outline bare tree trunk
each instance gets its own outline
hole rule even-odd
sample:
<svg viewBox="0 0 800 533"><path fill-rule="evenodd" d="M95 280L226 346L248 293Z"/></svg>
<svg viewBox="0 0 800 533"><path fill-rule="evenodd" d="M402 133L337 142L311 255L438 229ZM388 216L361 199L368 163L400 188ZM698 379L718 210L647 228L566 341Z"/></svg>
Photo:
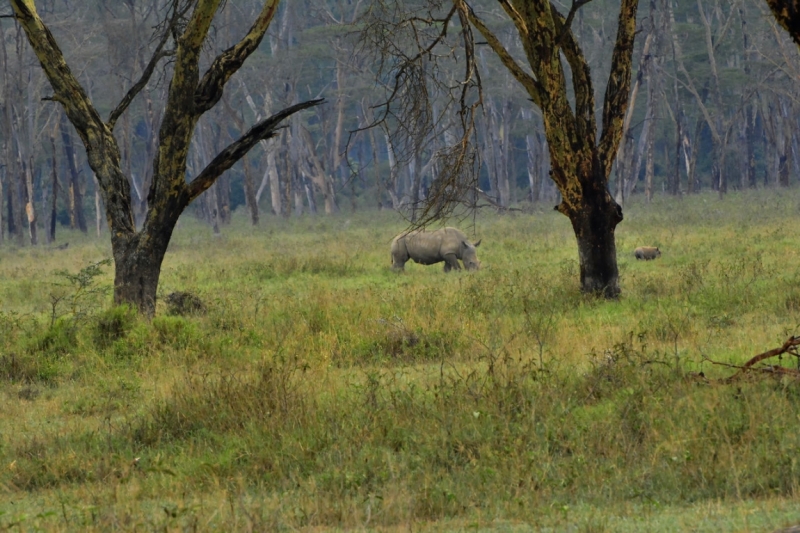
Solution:
<svg viewBox="0 0 800 533"><path fill-rule="evenodd" d="M500 157L500 173L498 177L498 187L500 202L503 207L508 207L511 202L511 187L509 178L511 153L510 152L512 123L511 103L507 101L503 107L500 115L502 124L500 129L498 153Z"/></svg>
<svg viewBox="0 0 800 533"><path fill-rule="evenodd" d="M748 119L745 133L746 137L746 149L745 151L747 159L747 168L746 172L747 176L747 186L750 188L756 188L757 184L756 169L756 161L754 147L754 128L752 122Z"/></svg>
<svg viewBox="0 0 800 533"><path fill-rule="evenodd" d="M791 114L791 110L786 102L783 98L778 97L777 107L780 120L781 128L779 133L781 138L779 145L782 149L780 155L779 169L780 183L781 187L788 187L790 184L790 172L792 165L792 140L793 136Z"/></svg>
<svg viewBox="0 0 800 533"><path fill-rule="evenodd" d="M631 189L630 184L632 172L634 149L634 139L629 129L621 141L615 168L616 177L615 182L616 189L615 196L615 200L620 206L624 206L625 202L628 198Z"/></svg>
<svg viewBox="0 0 800 533"><path fill-rule="evenodd" d="M656 107L656 90L657 86L655 62L650 62L647 75L648 93L646 122L644 126L647 130L645 176L645 194L648 204L652 201L653 194L654 162L655 125L657 120Z"/></svg>
<svg viewBox="0 0 800 533"><path fill-rule="evenodd" d="M26 186L25 183L25 163L15 156L16 163L17 176L12 177L14 202L13 216L16 240L19 245L24 245L24 220L26 200L25 195Z"/></svg>
<svg viewBox="0 0 800 533"><path fill-rule="evenodd" d="M755 106L751 100L744 106L743 113L743 122L741 130L742 139L743 169L741 180L741 189L752 188L756 187L755 164L755 156L753 148L754 123L757 116ZM740 17L740 25L742 33L744 54L744 73L748 78L751 74L751 55L750 39L747 24L747 18L745 5L741 4L738 8L738 12Z"/></svg>
<svg viewBox="0 0 800 533"><path fill-rule="evenodd" d="M267 172L269 176L270 196L273 213L280 217L283 213L281 198L281 182L277 167L276 156L275 150L270 150L267 155Z"/></svg>
<svg viewBox="0 0 800 533"><path fill-rule="evenodd" d="M4 242L5 238L4 231L5 233L5 228L3 220L2 211L4 195L4 182L6 179L6 165L0 167L0 245ZM0 33L0 39L2 36Z"/></svg>
<svg viewBox="0 0 800 533"><path fill-rule="evenodd" d="M483 128L482 142L480 147L482 164L486 164L488 185L489 186L488 195L494 202L499 203L497 161L495 154L495 145L493 132L494 126L492 123L492 115L490 106L491 98L486 103L488 109L482 122Z"/></svg>
<svg viewBox="0 0 800 533"><path fill-rule="evenodd" d="M230 178L228 174L223 174L218 179L215 184L217 188L218 204L219 205L220 221L225 225L231 224L231 216L230 197L231 193ZM215 151L219 151L219 147L215 147Z"/></svg>
<svg viewBox="0 0 800 533"><path fill-rule="evenodd" d="M767 102L765 108L765 113L763 116L763 124L765 136L765 185L774 186L778 184L780 179L780 163L781 151L779 146L781 135L780 119L777 116L772 102Z"/></svg>
<svg viewBox="0 0 800 533"><path fill-rule="evenodd" d="M532 203L536 203L540 201L542 182L542 177L540 173L542 152L543 148L538 133L534 135L530 134L526 135L527 169L530 189L529 198Z"/></svg>
<svg viewBox="0 0 800 533"><path fill-rule="evenodd" d="M622 141L617 155L615 189L615 200L619 205L624 207L624 203L627 196L626 189L631 187L625 183L630 180L629 172L633 165L633 138L630 132L630 126L635 106L644 75L647 70L647 66L651 59L650 49L656 36L652 25L642 49L637 72L637 76L632 85L631 95L629 100L624 119Z"/></svg>
<svg viewBox="0 0 800 533"><path fill-rule="evenodd" d="M652 130L648 137L646 152L645 177L645 194L647 202L650 203L652 200L654 192L653 188L654 186L653 182L654 176L654 135Z"/></svg>
<svg viewBox="0 0 800 533"><path fill-rule="evenodd" d="M336 61L337 102L336 111L337 115L336 122L331 149L332 150L331 157L332 165L329 173L334 174L339 171L342 164L342 135L344 128L345 106L345 98L344 93L346 84L344 81L344 70L341 61Z"/></svg>
<svg viewBox="0 0 800 533"><path fill-rule="evenodd" d="M309 167L309 175L314 183L322 191L325 207L325 213L329 215L338 211L338 207L336 203L334 184L330 175L325 170L314 149L314 144L309 131L304 127L298 126L297 130L301 138L297 140L302 142L302 149Z"/></svg>
<svg viewBox="0 0 800 533"><path fill-rule="evenodd" d="M390 171L390 176L388 181L386 184L386 190L390 197L392 204L392 208L397 211L400 207L400 202L397 185L399 171L389 135L385 130L384 133L387 150L387 155Z"/></svg>
<svg viewBox="0 0 800 533"><path fill-rule="evenodd" d="M9 238L16 237L18 236L18 225L16 224L15 209L16 200L14 200L13 188L13 177L9 182L7 189L6 208L7 206L7 222Z"/></svg>
<svg viewBox="0 0 800 533"><path fill-rule="evenodd" d="M259 222L259 213L258 204L256 198L252 168L248 157L246 155L243 159L244 173L244 189L245 201L252 226L258 226Z"/></svg>
<svg viewBox="0 0 800 533"><path fill-rule="evenodd" d="M50 136L51 148L52 153L51 153L52 189L52 197L50 215L48 223L47 240L51 243L55 241L56 235L57 213L57 203L59 184L57 174L57 167L55 136L55 131L52 131Z"/></svg>
<svg viewBox="0 0 800 533"><path fill-rule="evenodd" d="M250 160L247 155L242 158L244 173L244 190L245 202L252 226L257 226L259 222L259 215L258 204ZM244 121L240 115L232 108L227 98L223 97L222 102L227 113L234 121L241 134L246 131Z"/></svg>
<svg viewBox="0 0 800 533"><path fill-rule="evenodd" d="M79 229L84 233L88 232L83 206L83 198L81 190L80 178L78 172L74 150L70 133L70 126L67 120L66 114L62 113L61 118L60 129L65 157L69 173L68 188L70 219L70 225L72 229Z"/></svg>
<svg viewBox="0 0 800 533"><path fill-rule="evenodd" d="M699 191L700 187L696 177L696 165L699 151L696 145L695 147L690 147L690 159L688 175L687 193L691 194ZM696 143L699 142L703 126L703 121L702 117L698 117L696 123L694 135L694 139ZM685 138L684 143L685 147L689 144L688 139Z"/></svg>
<svg viewBox="0 0 800 533"><path fill-rule="evenodd" d="M797 135L791 132L791 144L790 157L795 176L800 177L800 163L798 150Z"/></svg>
<svg viewBox="0 0 800 533"><path fill-rule="evenodd" d="M315 198L314 196L313 185L308 178L303 178L303 187L305 191L309 207L309 211L312 215L316 215L318 211Z"/></svg>
<svg viewBox="0 0 800 533"><path fill-rule="evenodd" d="M297 186L296 169L292 163L293 159L290 155L289 151L285 150L281 152L279 172L284 178L281 182L283 186L281 199L284 216L287 218L291 215L292 209L291 207L292 203L293 189Z"/></svg>
<svg viewBox="0 0 800 533"><path fill-rule="evenodd" d="M27 163L23 162L23 170L25 178L24 189L24 194L25 210L27 217L30 242L31 245L38 245L37 226L36 224L37 220L34 202L33 175L33 158Z"/></svg>
<svg viewBox="0 0 800 533"><path fill-rule="evenodd" d="M256 191L254 205L257 210L257 208L264 190L269 186L270 190L270 201L273 214L281 216L283 212L280 196L281 187L280 176L277 169L276 154L282 145L286 145L287 133L283 132L279 136L278 142L269 143L265 140L260 142L266 156L266 167L262 177L261 183ZM253 113L255 114L257 120L261 120L261 114L257 108L253 99L250 94L246 85L243 83L240 84L245 96L245 100ZM265 92L264 97L264 105L266 112L269 112L272 100L269 92ZM280 41L271 37L270 41L273 47L273 54L277 51ZM285 12L290 10L287 8L284 13L284 21L288 15Z"/></svg>
<svg viewBox="0 0 800 533"><path fill-rule="evenodd" d="M415 153L414 158L409 165L409 172L411 179L410 201L411 203L411 221L416 223L418 211L420 208L420 190L422 174L422 168L421 155L419 149Z"/></svg>
<svg viewBox="0 0 800 533"><path fill-rule="evenodd" d="M13 151L11 139L13 124L9 102L10 86L10 76L5 38L4 26L0 23L0 65L3 66L0 70L3 74L0 84L0 100L7 104L0 106L2 111L0 129L4 150L0 153L5 159L5 164L0 166L0 243L4 242L6 226L4 225L2 211L4 199L7 193L4 189L4 182L8 182L13 174L11 167L13 163ZM13 223L9 202L8 219L9 238L11 234L10 228Z"/></svg>
<svg viewBox="0 0 800 533"><path fill-rule="evenodd" d="M95 205L95 218L96 234L98 238L101 236L102 231L103 215L104 210L100 191L100 187L96 177L93 177L93 180L95 187L94 201Z"/></svg>
<svg viewBox="0 0 800 533"><path fill-rule="evenodd" d="M623 184L624 194L623 198L629 198L636 189L641 171L642 162L645 158L648 141L651 132L648 126L648 122L652 122L646 120L640 133L636 149L631 160L631 169ZM648 113L651 108L653 102L647 102Z"/></svg>
<svg viewBox="0 0 800 533"><path fill-rule="evenodd" d="M485 160L490 163L488 170L491 195L498 205L504 208L508 206L508 179L503 159L502 138L504 125L502 121L502 115L498 112L496 103L492 99L488 99L488 110L484 137L485 141Z"/></svg>
<svg viewBox="0 0 800 533"><path fill-rule="evenodd" d="M676 113L676 118L675 125L676 127L673 178L671 186L671 194L678 196L682 195L681 186L681 174L680 170L681 164L681 155L683 128L683 122L682 109ZM677 89L676 91L676 100L677 98Z"/></svg>
<svg viewBox="0 0 800 533"><path fill-rule="evenodd" d="M379 210L384 207L382 197L383 182L378 157L378 148L377 137L375 134L375 128L370 127L368 130L368 135L371 148L372 164L374 175L375 199L376 205ZM370 125L374 120L369 107L365 102L363 98L361 102L362 112L364 113L365 121Z"/></svg>
<svg viewBox="0 0 800 533"><path fill-rule="evenodd" d="M297 183L293 190L294 210L294 215L298 217L302 216L304 209L304 202L303 198L305 190L301 183ZM296 181L299 178L295 177Z"/></svg>

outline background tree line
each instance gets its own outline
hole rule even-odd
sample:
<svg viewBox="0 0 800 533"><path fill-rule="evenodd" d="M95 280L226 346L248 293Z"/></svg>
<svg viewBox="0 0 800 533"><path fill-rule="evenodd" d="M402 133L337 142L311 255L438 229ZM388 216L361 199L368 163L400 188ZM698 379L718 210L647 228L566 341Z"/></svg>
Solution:
<svg viewBox="0 0 800 533"><path fill-rule="evenodd" d="M402 157L389 128L361 129L375 120L375 106L385 98L385 85L375 83L376 66L360 54L353 34L367 3L343 0L283 2L266 39L227 87L222 102L199 121L189 157L190 171L199 172L219 150L244 132L249 124L283 107L325 95L327 103L304 115L294 115L275 139L264 141L224 175L190 208L220 232L235 208L244 207L254 225L264 212L287 216L365 208L408 209L411 217L442 164L432 156L445 140L432 138ZM796 48L761 0L651 0L640 4L634 58L634 80L624 134L609 187L621 206L631 194L688 194L711 188L723 195L730 189L790 186L800 170L796 79L800 71ZM44 99L53 94L19 25L11 17L0 19L0 196L2 200L0 238L22 243L51 242L59 224L85 231L101 231L105 223L99 191L82 146L59 104ZM525 202L557 202L560 196L549 175L548 151L539 113L487 46L477 46L476 57L483 84L483 108L478 111L475 136L480 157L478 201L503 209ZM49 0L37 5L99 110L107 112L124 94L132 73L142 73L149 55L145 46L168 4L165 0L89 1ZM167 84L157 71L114 130L122 151L122 165L131 182L137 225L143 222ZM582 43L593 72L608 66L616 30L615 1L596 0L577 11L571 28ZM247 29L260 5L256 1L227 2L211 33L212 46L227 47ZM480 1L472 4L513 55L522 56L511 27L494 2ZM442 98L435 119L447 123L453 113ZM602 76L594 80L597 94L606 90Z"/></svg>

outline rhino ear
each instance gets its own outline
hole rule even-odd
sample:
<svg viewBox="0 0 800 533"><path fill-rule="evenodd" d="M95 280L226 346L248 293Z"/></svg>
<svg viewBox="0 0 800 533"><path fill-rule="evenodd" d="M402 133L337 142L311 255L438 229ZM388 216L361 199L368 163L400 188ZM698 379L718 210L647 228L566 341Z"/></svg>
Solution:
<svg viewBox="0 0 800 533"><path fill-rule="evenodd" d="M480 245L481 241L482 240L478 240L478 241L474 243L474 247L476 247L476 248Z"/></svg>

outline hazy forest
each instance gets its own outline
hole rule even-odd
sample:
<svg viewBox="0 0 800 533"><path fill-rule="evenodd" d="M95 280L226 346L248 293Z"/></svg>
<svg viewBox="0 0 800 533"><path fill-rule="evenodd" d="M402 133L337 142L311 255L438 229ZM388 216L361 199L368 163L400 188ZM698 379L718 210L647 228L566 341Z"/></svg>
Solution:
<svg viewBox="0 0 800 533"><path fill-rule="evenodd" d="M361 129L375 121L388 82L376 83L376 68L360 50L355 33L364 2L296 3L284 3L263 44L226 90L223 101L198 124L188 163L190 175L257 118L285 105L317 97L326 97L326 104L292 120L276 139L261 144L225 175L191 209L218 233L240 206L256 225L263 214L297 216L379 208L409 210L423 198L436 172L435 146L427 142L409 161L396 161L386 128ZM634 60L635 78L629 122L609 187L622 207L632 194L681 196L711 189L718 192L788 186L800 172L794 93L800 62L796 48L760 0L704 3L658 1L640 3ZM2 22L2 129L3 163L0 169L3 196L2 236L19 244L49 243L62 226L100 234L105 223L97 191L81 145L59 105L45 99L53 93L19 26L7 17ZM476 49L483 88L483 109L478 113L476 137L480 158L479 185L483 202L503 208L557 203L558 192L548 176L548 156L540 117L516 82L485 46ZM42 1L39 8L97 108L107 114L147 62L153 28L160 14L158 2L62 2ZM122 151L122 164L131 181L137 216L143 214L166 87L163 74L157 74L123 116L116 132ZM606 72L615 36L616 12L612 2L594 0L578 10L573 24L593 72ZM209 46L223 50L242 35L260 6L258 2L240 1L226 5L216 20ZM498 12L490 19L510 49L518 45ZM605 91L603 75L595 76L596 93Z"/></svg>
<svg viewBox="0 0 800 533"><path fill-rule="evenodd" d="M778 20L779 0L555 0L547 2L330 0L12 0L0 3L0 527L13 530L316 531L776 531L800 524L800 413L800 215L800 41ZM457 226L480 245L481 270L452 272L409 262L402 273L390 268L392 237L418 226ZM638 246L658 246L661 257L641 262L633 253ZM554 41L520 38L533 27ZM559 97L547 84L561 75L564 88Z"/></svg>

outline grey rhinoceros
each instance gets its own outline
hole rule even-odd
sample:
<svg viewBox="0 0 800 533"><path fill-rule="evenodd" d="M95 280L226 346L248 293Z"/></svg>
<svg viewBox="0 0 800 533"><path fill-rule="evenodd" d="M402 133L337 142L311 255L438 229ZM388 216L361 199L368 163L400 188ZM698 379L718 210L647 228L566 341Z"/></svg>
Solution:
<svg viewBox="0 0 800 533"><path fill-rule="evenodd" d="M433 231L416 230L398 235L393 239L391 247L392 265L395 270L403 270L406 262L410 259L420 264L429 265L445 261L444 271L448 272L452 269L461 270L459 259L463 261L466 270L478 270L480 266L476 251L481 241L471 244L464 233L452 226Z"/></svg>

